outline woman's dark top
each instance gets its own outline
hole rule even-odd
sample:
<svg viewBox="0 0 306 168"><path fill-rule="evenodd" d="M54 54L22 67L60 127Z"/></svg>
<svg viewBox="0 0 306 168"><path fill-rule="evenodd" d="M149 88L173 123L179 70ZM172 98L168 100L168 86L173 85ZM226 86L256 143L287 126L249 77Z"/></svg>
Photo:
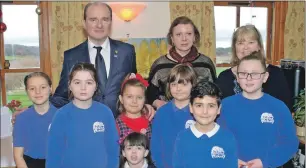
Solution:
<svg viewBox="0 0 306 168"><path fill-rule="evenodd" d="M279 67L269 64L267 68L268 73L269 71L269 76L267 80L263 85L263 92L264 92L284 102L290 110L292 109L293 101L293 97L288 85L287 81L282 70ZM242 92L242 91L239 85L236 80L235 76L231 70L231 68L228 69L220 73L216 81L216 83L222 91L223 97L224 98L231 96L238 93Z"/></svg>
<svg viewBox="0 0 306 168"><path fill-rule="evenodd" d="M147 100L149 104L151 104L157 99L168 101L166 97L165 98L165 94L167 79L169 75L170 71L174 66L178 64L178 63L170 59L165 55L164 55L155 60L151 67L148 82L149 80L149 85L147 89ZM190 62L198 76L198 79L205 79L210 81L215 82L216 78L216 72L215 67L211 59L208 57L202 54L200 54L194 61Z"/></svg>

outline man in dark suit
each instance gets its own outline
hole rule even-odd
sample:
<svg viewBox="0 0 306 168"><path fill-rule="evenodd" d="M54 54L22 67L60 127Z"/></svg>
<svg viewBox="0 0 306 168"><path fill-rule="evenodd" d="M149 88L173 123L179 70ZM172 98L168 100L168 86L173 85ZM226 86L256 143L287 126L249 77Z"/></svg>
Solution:
<svg viewBox="0 0 306 168"><path fill-rule="evenodd" d="M128 73L136 73L136 56L134 46L120 41L114 40L108 37L111 31L112 17L112 10L107 4L99 2L93 2L86 5L84 11L84 19L83 24L88 36L87 40L79 45L64 52L64 58L62 71L58 87L56 89L54 94L50 100L55 107L60 108L69 102L68 95L68 90L69 72L74 65L79 62L88 62L93 64L96 66L98 75L100 80L99 83L99 88L100 94L94 97L95 100L103 103L110 107L114 114L114 116L117 116L116 104L119 94L122 81ZM97 57L101 57L103 66L97 67ZM102 77L98 74L102 74Z"/></svg>
<svg viewBox="0 0 306 168"><path fill-rule="evenodd" d="M119 95L122 81L128 73L136 73L136 56L134 47L129 44L109 38L109 34L111 33L112 15L112 10L109 5L101 2L89 2L84 9L84 19L83 23L84 29L87 33L89 39L75 47L64 52L64 58L60 81L58 86L52 97L50 97L50 101L55 107L59 108L69 103L68 92L68 88L69 74L72 67L79 62L89 62L95 65L99 79L99 94L93 98L95 100L104 103L113 111L115 117L119 114L116 109L116 105ZM146 105L149 110L148 117L150 121L156 113L152 106ZM25 110L25 108L19 109L12 115L12 123L14 123L16 116Z"/></svg>

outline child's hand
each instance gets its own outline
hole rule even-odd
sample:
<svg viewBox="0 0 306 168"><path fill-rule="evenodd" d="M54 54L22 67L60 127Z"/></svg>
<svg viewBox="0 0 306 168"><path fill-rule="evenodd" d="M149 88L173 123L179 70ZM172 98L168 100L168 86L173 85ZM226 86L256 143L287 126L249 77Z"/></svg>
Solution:
<svg viewBox="0 0 306 168"><path fill-rule="evenodd" d="M238 160L238 168L243 168L243 166L247 166L247 163L239 159Z"/></svg>
<svg viewBox="0 0 306 168"><path fill-rule="evenodd" d="M248 162L247 161L248 168L263 168L263 165L261 160L259 159L254 159L252 160Z"/></svg>
<svg viewBox="0 0 306 168"><path fill-rule="evenodd" d="M16 119L16 116L25 111L27 108L16 108L16 110L12 115L11 123L14 124Z"/></svg>
<svg viewBox="0 0 306 168"><path fill-rule="evenodd" d="M156 112L152 106L148 104L145 104L146 108L148 109L148 113L146 117L147 117L150 122L153 118Z"/></svg>
<svg viewBox="0 0 306 168"><path fill-rule="evenodd" d="M161 100L157 99L153 102L153 106L156 107L157 110L159 108L168 102Z"/></svg>

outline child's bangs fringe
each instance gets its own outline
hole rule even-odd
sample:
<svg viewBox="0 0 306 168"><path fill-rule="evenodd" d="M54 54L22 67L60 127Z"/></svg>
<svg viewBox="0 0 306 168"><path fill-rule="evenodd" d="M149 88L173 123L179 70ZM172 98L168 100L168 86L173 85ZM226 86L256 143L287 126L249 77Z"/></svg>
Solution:
<svg viewBox="0 0 306 168"><path fill-rule="evenodd" d="M143 146L146 150L148 148L147 144L144 144L146 143L141 140L143 139L136 139L132 138L134 139L130 138L132 139L126 139L124 143L125 146L129 145L130 146Z"/></svg>
<svg viewBox="0 0 306 168"><path fill-rule="evenodd" d="M170 83L174 83L185 84L191 81L191 74L187 72L178 72L178 73L172 76L170 76L170 80L169 81Z"/></svg>

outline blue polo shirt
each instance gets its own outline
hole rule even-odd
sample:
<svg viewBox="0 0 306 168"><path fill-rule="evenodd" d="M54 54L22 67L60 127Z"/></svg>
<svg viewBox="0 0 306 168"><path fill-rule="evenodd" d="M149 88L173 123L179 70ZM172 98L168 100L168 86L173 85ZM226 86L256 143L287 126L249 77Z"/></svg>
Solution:
<svg viewBox="0 0 306 168"><path fill-rule="evenodd" d="M42 115L36 112L33 106L20 114L16 116L16 119L13 130L13 147L24 147L24 154L31 157L35 159L46 159L47 141L48 133L50 125L52 121L53 117L57 110L51 103L50 108L46 113Z"/></svg>
<svg viewBox="0 0 306 168"><path fill-rule="evenodd" d="M237 146L236 141L233 134L228 130L222 128L217 124L215 122L215 127L210 131L205 134L197 130L194 124L188 129L181 131L176 138L174 151L173 158L173 167L176 168L213 168L238 168Z"/></svg>
<svg viewBox="0 0 306 168"><path fill-rule="evenodd" d="M174 144L177 134L181 131L188 128L195 123L194 119L189 110L189 105L185 106L185 107L180 109L175 106L174 99L157 110L156 114L152 123L151 149L152 157L156 166L158 167L171 167L172 163L172 156L174 148Z"/></svg>

